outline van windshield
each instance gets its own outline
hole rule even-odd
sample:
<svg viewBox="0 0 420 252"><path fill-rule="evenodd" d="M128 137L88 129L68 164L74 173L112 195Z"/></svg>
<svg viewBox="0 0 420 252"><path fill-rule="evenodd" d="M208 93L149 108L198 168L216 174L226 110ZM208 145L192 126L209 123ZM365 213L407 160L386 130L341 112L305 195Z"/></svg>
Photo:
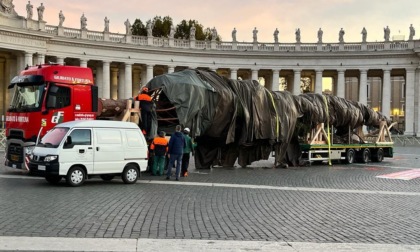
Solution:
<svg viewBox="0 0 420 252"><path fill-rule="evenodd" d="M46 134L37 145L38 147L53 148L57 148L60 144L62 140L66 134L69 130L69 128L61 127L55 127Z"/></svg>

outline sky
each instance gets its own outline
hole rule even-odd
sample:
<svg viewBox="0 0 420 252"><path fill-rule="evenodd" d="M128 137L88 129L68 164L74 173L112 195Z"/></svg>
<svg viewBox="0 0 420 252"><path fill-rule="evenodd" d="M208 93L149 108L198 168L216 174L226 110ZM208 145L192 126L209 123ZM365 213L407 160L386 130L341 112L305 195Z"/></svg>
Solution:
<svg viewBox="0 0 420 252"><path fill-rule="evenodd" d="M235 27L237 31L236 37L239 42L252 42L253 31L255 27L258 31L258 42L274 43L273 33L275 29L279 29L279 43L295 43L295 29L301 29L301 43L316 43L319 28L323 29L323 43L338 43L340 28L345 30L344 41L348 43L362 41L361 32L364 26L367 31L367 42L384 41L384 27L389 26L391 33L391 40L394 35L404 35L408 40L410 23L416 30L415 39L420 39L420 0L229 0L196 1L184 0L51 0L32 0L31 3L34 7L33 19L37 19L36 9L42 2L45 7L44 18L48 25L58 25L58 14L61 9L65 17L64 27L80 29L80 17L84 13L87 19L87 30L103 31L105 15L110 21L110 33L125 33L124 21L128 19L132 24L137 17L144 22L157 16L170 16L173 20L175 25L184 20L195 19L205 27L216 28L223 41L232 41L232 31ZM20 16L26 16L26 0L14 0L15 10Z"/></svg>

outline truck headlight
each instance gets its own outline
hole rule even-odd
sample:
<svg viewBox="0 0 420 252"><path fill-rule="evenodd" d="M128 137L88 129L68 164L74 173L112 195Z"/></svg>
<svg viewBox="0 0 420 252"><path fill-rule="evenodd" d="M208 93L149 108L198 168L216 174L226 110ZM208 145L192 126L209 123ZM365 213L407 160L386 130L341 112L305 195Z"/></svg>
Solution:
<svg viewBox="0 0 420 252"><path fill-rule="evenodd" d="M50 162L55 160L59 157L56 155L49 155L51 156L46 156L44 160L46 162Z"/></svg>

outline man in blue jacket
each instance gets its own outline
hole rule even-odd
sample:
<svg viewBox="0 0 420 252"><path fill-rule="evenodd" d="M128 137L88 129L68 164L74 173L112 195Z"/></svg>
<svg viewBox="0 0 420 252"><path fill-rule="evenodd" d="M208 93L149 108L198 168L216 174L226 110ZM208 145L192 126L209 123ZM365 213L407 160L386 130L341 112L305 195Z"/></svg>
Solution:
<svg viewBox="0 0 420 252"><path fill-rule="evenodd" d="M185 138L183 134L181 132L181 126L177 125L175 129L175 133L171 136L168 146L168 150L169 162L167 173L167 178L165 179L169 180L171 176L174 163L176 160L176 180L179 181L182 159L183 155L183 151L185 144Z"/></svg>

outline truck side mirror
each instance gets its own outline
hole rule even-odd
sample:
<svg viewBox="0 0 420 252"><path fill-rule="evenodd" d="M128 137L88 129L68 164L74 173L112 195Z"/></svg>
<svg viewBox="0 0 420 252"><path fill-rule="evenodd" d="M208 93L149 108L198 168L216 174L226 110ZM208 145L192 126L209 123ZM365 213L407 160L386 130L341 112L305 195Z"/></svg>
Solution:
<svg viewBox="0 0 420 252"><path fill-rule="evenodd" d="M71 136L67 136L66 140L63 147L65 149L69 149L73 148L74 145L73 145Z"/></svg>

